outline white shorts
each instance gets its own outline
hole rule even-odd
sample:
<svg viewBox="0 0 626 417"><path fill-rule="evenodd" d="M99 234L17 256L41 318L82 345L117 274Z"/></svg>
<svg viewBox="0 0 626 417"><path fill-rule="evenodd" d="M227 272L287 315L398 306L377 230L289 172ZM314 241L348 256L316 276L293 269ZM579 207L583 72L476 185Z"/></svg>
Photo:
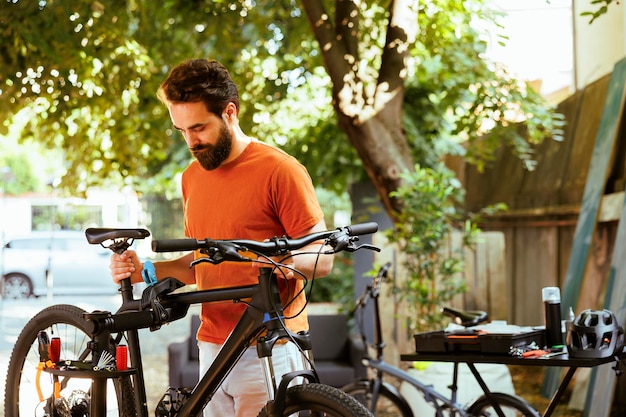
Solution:
<svg viewBox="0 0 626 417"><path fill-rule="evenodd" d="M268 401L267 389L261 363L257 355L256 346L251 346L244 353L238 362L222 384L204 410L204 417L222 417L226 416L241 417L255 417ZM287 373L302 368L302 363L300 353L296 346L292 343L276 344L272 351L272 360L278 385L282 376ZM209 366L217 355L223 345L198 341L200 366L200 376L204 375Z"/></svg>

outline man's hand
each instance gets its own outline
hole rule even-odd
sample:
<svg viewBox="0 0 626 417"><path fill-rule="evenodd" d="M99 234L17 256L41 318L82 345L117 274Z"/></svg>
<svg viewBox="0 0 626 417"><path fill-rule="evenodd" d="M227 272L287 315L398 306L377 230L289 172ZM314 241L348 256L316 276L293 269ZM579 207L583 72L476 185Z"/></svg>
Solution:
<svg viewBox="0 0 626 417"><path fill-rule="evenodd" d="M136 283L144 281L141 275L143 264L139 259L136 252L133 250L128 250L121 254L112 254L110 265L111 274L113 281L119 284L120 281L129 277L131 278L131 283Z"/></svg>

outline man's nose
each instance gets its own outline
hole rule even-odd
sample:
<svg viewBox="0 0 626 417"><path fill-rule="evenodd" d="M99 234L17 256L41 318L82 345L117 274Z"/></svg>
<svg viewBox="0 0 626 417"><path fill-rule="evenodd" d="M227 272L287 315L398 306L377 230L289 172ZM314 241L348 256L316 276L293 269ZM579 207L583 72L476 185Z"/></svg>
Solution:
<svg viewBox="0 0 626 417"><path fill-rule="evenodd" d="M190 149L194 147L200 143L200 141L199 136L195 134L192 132L186 132L184 135L185 140L187 144Z"/></svg>

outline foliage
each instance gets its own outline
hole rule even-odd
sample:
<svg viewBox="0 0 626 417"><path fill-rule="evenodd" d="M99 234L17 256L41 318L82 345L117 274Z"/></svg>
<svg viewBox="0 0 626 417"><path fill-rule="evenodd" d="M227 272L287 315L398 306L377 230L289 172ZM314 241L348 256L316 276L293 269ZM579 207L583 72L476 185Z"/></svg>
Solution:
<svg viewBox="0 0 626 417"><path fill-rule="evenodd" d="M420 332L433 329L441 325L442 319L440 307L466 290L462 275L464 264L462 250L474 244L478 229L472 221L464 219L457 206L462 195L462 187L452 172L441 166L436 169L417 166L413 172L403 174L404 183L394 194L405 202L404 210L400 213L394 227L385 233L389 241L396 244L402 253L402 264L406 272L405 280L400 281L395 289L407 307L407 317L412 331ZM462 244L454 248L450 241L452 233L457 230L463 234Z"/></svg>
<svg viewBox="0 0 626 417"><path fill-rule="evenodd" d="M33 167L34 164L44 165L38 154L38 148L34 146L24 146L20 147L11 140L2 140L0 143L0 194L15 195L19 195L24 193L40 191L43 186Z"/></svg>
<svg viewBox="0 0 626 417"><path fill-rule="evenodd" d="M131 184L138 190L171 195L176 176L189 162L189 154L154 94L169 69L182 60L200 55L223 61L242 90L241 126L264 141L277 143L300 159L309 170L315 183L341 194L366 170L374 181L397 165L393 158L435 169L428 176L441 175L438 165L444 155L457 153L482 168L502 145L509 146L532 167L532 147L546 138L560 139L562 119L536 92L482 58L485 48L484 34L476 28L485 23L497 25L497 16L486 7L487 0L440 0L399 2L302 0L277 0L270 5L242 0L229 2L165 0L156 7L148 0L114 0L106 3L92 0L14 0L0 4L0 36L8 40L0 46L0 134L6 134L15 123L24 122L20 139L36 141L51 149L64 148L68 159L62 187L75 193L94 185ZM421 206L419 193L402 190L390 194L408 206L396 225L411 229L413 219L429 216L430 205ZM448 176L437 178L449 187L431 190L416 188L441 199L437 213L454 218L452 208L440 209L459 190ZM451 259L430 272L452 272L459 266ZM377 187L383 201L395 187L395 181ZM371 162L383 151L398 148L386 160ZM323 26L310 16L323 16ZM442 240L431 240L430 246L440 245Z"/></svg>
<svg viewBox="0 0 626 417"><path fill-rule="evenodd" d="M175 238L184 237L183 202L181 198L168 199L161 194L148 194L141 197L142 211L147 214L144 222L145 226L154 234L156 239Z"/></svg>
<svg viewBox="0 0 626 417"><path fill-rule="evenodd" d="M487 49L486 36L478 27L492 26L497 39L499 14L485 5L483 1L461 2L450 0L441 0L432 2L420 2L419 25L423 33L413 50L414 71L406 83L404 126L413 149L415 162L434 168L445 154L463 155L466 161L475 165L481 170L493 159L494 150L503 144L509 145L531 170L534 166L532 147L547 138L562 141L564 121L563 116L555 112L555 106L551 105L527 84L511 76L506 69L482 58ZM500 37L500 42L506 42L506 38Z"/></svg>
<svg viewBox="0 0 626 417"><path fill-rule="evenodd" d="M353 296L353 255L342 251L341 253L334 255L333 271L328 276L310 281L307 289L310 293L309 301L314 302L330 302L345 305L349 303ZM352 210L349 197L345 192L338 196L334 192L317 187L316 194L325 214L325 222L328 228L340 227L349 225L349 218Z"/></svg>
<svg viewBox="0 0 626 417"><path fill-rule="evenodd" d="M173 179L189 162L188 151L171 126L166 113L153 94L172 65L188 57L209 56L224 62L241 88L243 128L266 141L278 143L301 159L311 173L315 182L340 193L349 183L362 176L362 164L347 139L346 131L338 125L330 93L333 87L328 70L321 62L320 49L300 4L293 0L278 0L269 7L249 1L224 2L167 0L155 7L149 0L100 2L91 0L36 1L15 0L0 4L0 35L8 41L0 45L0 117L0 135L22 116L27 122L20 139L37 141L51 149L66 149L67 171L62 179L65 189L81 192L91 185L132 184L142 191L171 192ZM405 98L403 125L416 162L432 167L444 152L467 153L471 161L480 165L493 154L492 148L506 142L528 159L533 143L547 137L559 138L559 117L532 91L481 61L484 42L473 24L476 20L493 19L481 0L464 1L436 0L419 3L418 24L421 31L411 49ZM383 55L382 49L390 18L389 2L337 2L319 2L337 14L338 5L356 5L358 34L358 74L365 82L361 97L371 102ZM486 140L479 136L491 118L498 122ZM528 127L530 142L512 123L519 120ZM515 106L524 117L512 120L503 116ZM27 108L33 113L26 115L17 111Z"/></svg>
<svg viewBox="0 0 626 417"><path fill-rule="evenodd" d="M31 162L26 154L21 153L19 154L12 154L0 157L0 194L18 195L27 192L35 191L38 187L38 183L32 173Z"/></svg>
<svg viewBox="0 0 626 417"><path fill-rule="evenodd" d="M148 0L102 2L87 0L30 1L16 0L0 4L0 35L9 41L0 45L0 66L2 73L0 88L0 134L6 134L11 125L20 119L19 109L30 108L33 115L20 115L27 119L20 139L40 142L50 149L61 148L67 150L68 167L62 185L75 193L84 191L91 185L118 185L134 182L141 189L142 178L154 178L154 172L164 172L165 182L173 178L171 163L179 173L189 161L188 151L171 127L166 111L154 95L170 67L189 57L208 56L225 62L238 84L245 87L241 93L244 127L250 126L254 112L253 107L258 100L277 100L287 87L287 72L301 60L296 52L314 57L310 50L313 46L300 41L298 34L308 28L290 15L296 10L291 1L275 2L271 12L260 7L255 8L248 3L166 1L156 7ZM291 36L287 39L279 33L289 28Z"/></svg>
<svg viewBox="0 0 626 417"><path fill-rule="evenodd" d="M325 277L309 281L306 293L311 294L309 298L309 302L325 302L336 303L342 306L350 305L353 298L353 284L354 280L353 263L353 255L342 253L335 255L333 269L332 273Z"/></svg>
<svg viewBox="0 0 626 417"><path fill-rule="evenodd" d="M437 0L419 3L418 24L421 32L412 48L408 76L405 85L402 126L411 149L413 160L423 166L435 167L445 155L464 155L467 161L483 169L492 159L497 148L503 144L510 146L524 161L528 169L534 168L533 147L547 138L562 141L563 116L555 112L555 108L525 83L515 79L507 71L484 59L483 55L486 50L485 34L476 28L479 24L496 26L499 15L486 7L482 1ZM254 128L262 137L272 133L279 138L279 143L312 170L316 181L332 189L345 189L347 184L363 177L362 165L343 133L334 124L329 110L331 82L326 75L314 73L309 78L309 82L291 90L283 100L271 103L258 111L265 123ZM362 43L363 72L368 73L378 66L382 52L380 42L376 42L373 35L382 33L387 19L384 9L373 9L362 18L361 25L372 29L366 33L373 37Z"/></svg>
<svg viewBox="0 0 626 417"><path fill-rule="evenodd" d="M252 131L254 135L279 145L288 153L296 157L308 170L316 184L339 195L349 188L349 185L365 177L363 168L354 148L350 144L345 133L338 127L331 102L329 78L321 69L317 69L307 76L307 82L288 92L281 101L257 105L257 119L264 121L253 126Z"/></svg>
<svg viewBox="0 0 626 417"><path fill-rule="evenodd" d="M597 19L608 12L608 8L610 4L614 3L618 5L620 4L618 0L591 0L590 4L599 7L593 11L585 11L580 13L581 16L589 16L590 20L589 19L589 24L593 23Z"/></svg>

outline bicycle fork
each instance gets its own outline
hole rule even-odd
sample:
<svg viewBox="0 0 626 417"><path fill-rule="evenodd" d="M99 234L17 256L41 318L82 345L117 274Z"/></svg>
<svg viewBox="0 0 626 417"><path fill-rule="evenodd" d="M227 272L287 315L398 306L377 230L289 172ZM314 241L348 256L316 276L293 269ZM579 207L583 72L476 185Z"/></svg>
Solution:
<svg viewBox="0 0 626 417"><path fill-rule="evenodd" d="M262 367L268 392L268 397L270 401L274 401L277 396L277 392L280 391L278 380L272 360L272 351L275 344L280 340L289 340L295 343L301 353L300 360L297 371L290 372L282 376L280 383L281 386L286 379L287 387L295 379L302 377L306 379L310 382L319 382L318 378L313 369L313 361L311 340L309 332L300 332L297 334L288 335L284 329L280 328L269 331L267 336L263 336L258 339L257 346L257 351ZM302 383L301 380L296 383Z"/></svg>
<svg viewBox="0 0 626 417"><path fill-rule="evenodd" d="M314 367L314 361L312 353L312 345L309 331L301 331L296 334L291 332L284 327L284 318L280 294L275 279L269 279L272 274L271 268L261 268L260 273L264 279L260 279L260 284L273 299L272 306L266 306L265 311L272 311L265 318L264 322L268 334L257 338L257 353L260 360L267 388L268 400L268 410L271 415L283 416L287 388L293 384L301 384L305 382L320 382ZM275 344L280 340L294 343L300 352L300 364L295 364L299 369L282 375L279 383L272 360L272 351Z"/></svg>

